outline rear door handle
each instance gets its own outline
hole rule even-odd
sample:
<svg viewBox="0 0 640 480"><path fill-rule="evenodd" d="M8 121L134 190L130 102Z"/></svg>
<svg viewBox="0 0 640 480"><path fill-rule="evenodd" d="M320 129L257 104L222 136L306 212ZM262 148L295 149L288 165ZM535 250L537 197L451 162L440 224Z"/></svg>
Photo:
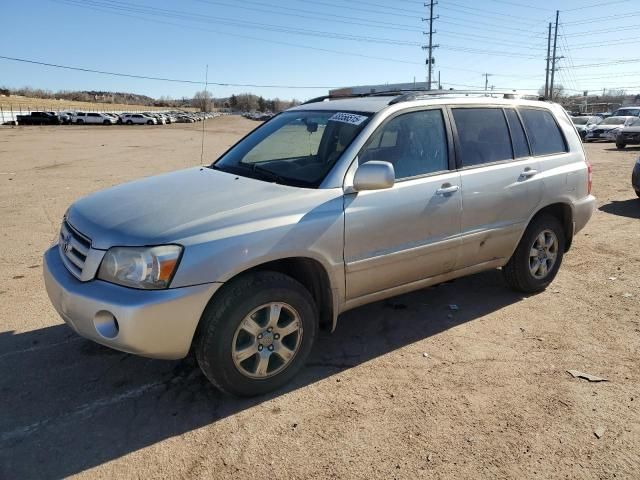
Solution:
<svg viewBox="0 0 640 480"><path fill-rule="evenodd" d="M522 177L526 178L530 178L534 176L538 173L538 171L534 169L526 168L521 174Z"/></svg>
<svg viewBox="0 0 640 480"><path fill-rule="evenodd" d="M454 193L458 191L460 187L458 185L454 185L444 184L442 187L436 190L436 195L445 196Z"/></svg>

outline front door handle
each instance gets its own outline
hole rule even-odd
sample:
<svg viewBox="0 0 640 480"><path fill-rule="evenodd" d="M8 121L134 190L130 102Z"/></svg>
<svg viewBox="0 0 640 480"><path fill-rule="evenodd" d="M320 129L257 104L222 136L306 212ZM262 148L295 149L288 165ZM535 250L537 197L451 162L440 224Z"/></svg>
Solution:
<svg viewBox="0 0 640 480"><path fill-rule="evenodd" d="M538 172L537 170L529 168L527 168L521 173L521 177L526 178L530 178L536 175Z"/></svg>
<svg viewBox="0 0 640 480"><path fill-rule="evenodd" d="M445 196L449 195L458 191L460 187L457 185L451 185L447 183L448 184L443 184L440 188L436 190L436 195Z"/></svg>

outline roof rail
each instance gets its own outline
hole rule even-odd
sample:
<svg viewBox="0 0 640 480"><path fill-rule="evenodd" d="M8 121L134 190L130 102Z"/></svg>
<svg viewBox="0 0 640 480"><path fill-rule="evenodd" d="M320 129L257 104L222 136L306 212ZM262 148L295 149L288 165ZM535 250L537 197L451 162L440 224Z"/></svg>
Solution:
<svg viewBox="0 0 640 480"><path fill-rule="evenodd" d="M327 95L313 98L302 103L303 105L331 100L336 100L352 98L372 97L379 96L396 96L389 103L389 105L410 101L428 98L434 96L468 96L472 95L488 97L493 97L500 95L505 99L514 99L520 97L534 97L538 100L546 100L544 97L523 93L516 90L456 90L452 89L446 90L396 90L371 92L367 93L332 95Z"/></svg>
<svg viewBox="0 0 640 480"><path fill-rule="evenodd" d="M500 95L505 99L514 99L521 96L528 96L515 90L427 90L421 90L419 91L412 91L405 93L390 101L388 105L427 98L433 96L468 96L472 95L489 97L493 97Z"/></svg>

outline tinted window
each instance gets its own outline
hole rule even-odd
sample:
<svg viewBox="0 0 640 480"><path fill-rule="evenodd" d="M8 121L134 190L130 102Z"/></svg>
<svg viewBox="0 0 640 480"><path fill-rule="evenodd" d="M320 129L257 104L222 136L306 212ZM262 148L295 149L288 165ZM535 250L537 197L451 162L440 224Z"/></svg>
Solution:
<svg viewBox="0 0 640 480"><path fill-rule="evenodd" d="M396 179L411 177L431 173L448 169L448 146L443 118L440 110L428 110L408 113L395 117L374 133L359 155L360 164L373 160L389 161L394 166Z"/></svg>
<svg viewBox="0 0 640 480"><path fill-rule="evenodd" d="M462 166L469 166L501 161L513 158L509 132L503 111L495 108L461 108L452 110L461 147Z"/></svg>
<svg viewBox="0 0 640 480"><path fill-rule="evenodd" d="M551 113L547 111L538 109L526 109L520 109L520 112L531 146L534 155L544 155L565 152L566 148L563 137Z"/></svg>
<svg viewBox="0 0 640 480"><path fill-rule="evenodd" d="M510 129L515 158L527 157L530 155L529 148L523 127L519 119L516 111L512 109L505 109L505 113L507 118Z"/></svg>
<svg viewBox="0 0 640 480"><path fill-rule="evenodd" d="M98 117L99 115L96 113L89 113L88 116L94 117Z"/></svg>

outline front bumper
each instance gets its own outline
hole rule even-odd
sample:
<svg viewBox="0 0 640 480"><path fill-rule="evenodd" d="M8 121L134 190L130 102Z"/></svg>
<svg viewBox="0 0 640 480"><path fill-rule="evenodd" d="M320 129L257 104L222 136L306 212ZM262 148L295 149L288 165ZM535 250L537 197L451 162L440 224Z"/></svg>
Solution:
<svg viewBox="0 0 640 480"><path fill-rule="evenodd" d="M82 282L75 278L63 264L57 246L53 246L44 255L44 279L47 292L52 304L66 323L80 335L103 345L126 352L154 358L178 359L187 356L198 323L209 300L222 284L214 283L164 290L137 290L98 280Z"/></svg>
<svg viewBox="0 0 640 480"><path fill-rule="evenodd" d="M596 206L596 200L593 195L589 195L574 203L573 206L574 234L577 233L584 228L592 216Z"/></svg>

